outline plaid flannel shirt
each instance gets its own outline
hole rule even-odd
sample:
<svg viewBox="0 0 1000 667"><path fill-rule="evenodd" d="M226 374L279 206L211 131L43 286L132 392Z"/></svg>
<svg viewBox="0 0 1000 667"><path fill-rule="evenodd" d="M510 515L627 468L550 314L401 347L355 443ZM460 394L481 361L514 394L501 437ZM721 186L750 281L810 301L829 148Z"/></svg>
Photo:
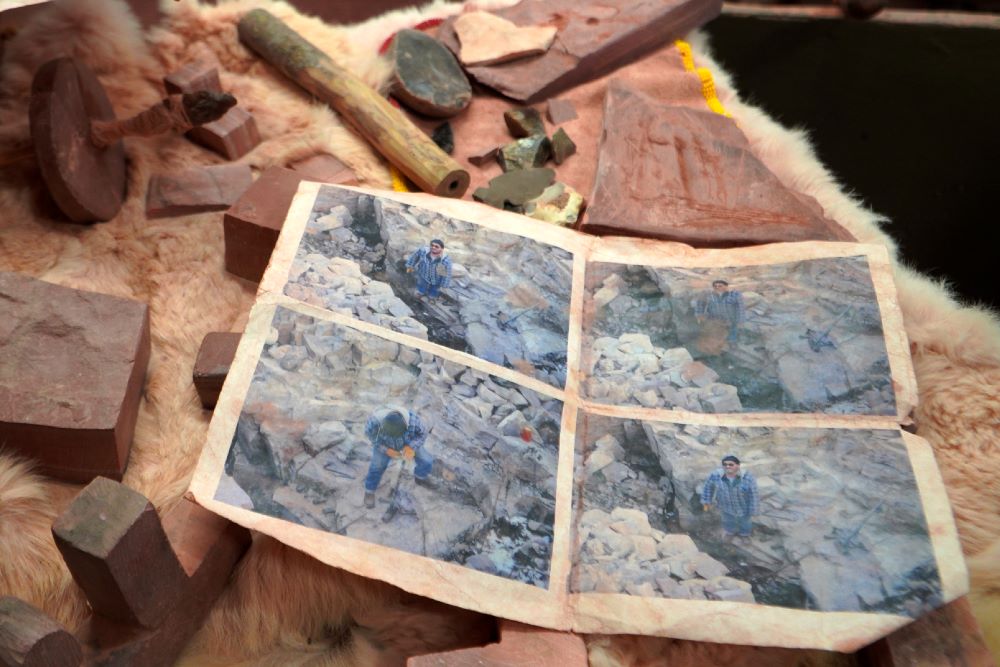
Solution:
<svg viewBox="0 0 1000 667"><path fill-rule="evenodd" d="M407 428L402 436L392 437L382 432L381 425L382 419L378 414L374 414L368 418L365 428L365 434L375 447L400 451L407 445L416 450L420 449L426 440L427 434L418 416L410 410L407 420Z"/></svg>
<svg viewBox="0 0 1000 667"><path fill-rule="evenodd" d="M733 289L720 295L713 292L695 301L695 316L706 316L710 319L717 319L726 321L735 326L745 321L745 310L744 301L741 293Z"/></svg>
<svg viewBox="0 0 1000 667"><path fill-rule="evenodd" d="M409 258L406 263L406 268L413 268L418 279L430 285L445 289L449 286L452 276L452 260L444 251L440 257L436 259L430 255L429 247L420 247Z"/></svg>
<svg viewBox="0 0 1000 667"><path fill-rule="evenodd" d="M756 515L759 510L759 495L756 480L750 472L742 472L733 483L725 479L725 472L721 469L717 469L710 474L704 485L701 497L702 504L707 505L715 504L723 513L740 516Z"/></svg>

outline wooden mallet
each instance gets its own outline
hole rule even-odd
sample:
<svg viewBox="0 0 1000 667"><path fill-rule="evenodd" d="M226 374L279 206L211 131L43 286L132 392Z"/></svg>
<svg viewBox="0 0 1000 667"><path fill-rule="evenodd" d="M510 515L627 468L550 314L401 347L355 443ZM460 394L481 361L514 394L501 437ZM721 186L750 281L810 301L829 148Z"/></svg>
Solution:
<svg viewBox="0 0 1000 667"><path fill-rule="evenodd" d="M73 222L84 223L109 220L119 211L125 198L126 162L122 138L128 136L149 136L170 131L184 132L196 126L216 120L237 103L229 93L202 91L180 95L171 95L148 109L130 118L118 120L102 85L92 71L84 64L71 58L59 58L41 65L33 80L29 113L31 142L0 154L0 167L35 155L47 189L60 210Z"/></svg>

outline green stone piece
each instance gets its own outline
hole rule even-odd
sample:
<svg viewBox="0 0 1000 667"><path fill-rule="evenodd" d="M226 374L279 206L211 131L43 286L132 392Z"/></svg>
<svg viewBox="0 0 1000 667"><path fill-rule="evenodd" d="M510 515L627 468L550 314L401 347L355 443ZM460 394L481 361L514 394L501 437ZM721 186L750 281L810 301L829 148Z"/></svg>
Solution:
<svg viewBox="0 0 1000 667"><path fill-rule="evenodd" d="M392 94L410 109L432 117L449 117L457 114L467 107L471 100L472 94L469 82L453 54L442 44L426 34L416 30L401 30L394 37L390 56L394 65Z"/></svg>
<svg viewBox="0 0 1000 667"><path fill-rule="evenodd" d="M544 192L546 188L555 181L555 171L549 168L529 168L520 170L511 171L491 179L488 187L477 189L473 194L474 199L500 209L522 213L526 202L536 198Z"/></svg>
<svg viewBox="0 0 1000 667"><path fill-rule="evenodd" d="M539 112L535 109L529 107L510 109L504 113L504 120L512 136L516 138L530 137L534 135L543 135L546 133L543 121Z"/></svg>
<svg viewBox="0 0 1000 667"><path fill-rule="evenodd" d="M552 154L554 160L557 165L561 164L570 156L576 152L576 145L570 138L563 128L559 128L553 135L551 140Z"/></svg>
<svg viewBox="0 0 1000 667"><path fill-rule="evenodd" d="M538 196L526 202L523 207L523 212L530 217L541 220L565 226L575 224L578 220L583 202L583 197L571 187L561 182L556 182L549 186Z"/></svg>
<svg viewBox="0 0 1000 667"><path fill-rule="evenodd" d="M535 167L541 167L551 158L551 141L544 135L535 135L514 141L502 147L498 154L497 159L503 171L507 172Z"/></svg>

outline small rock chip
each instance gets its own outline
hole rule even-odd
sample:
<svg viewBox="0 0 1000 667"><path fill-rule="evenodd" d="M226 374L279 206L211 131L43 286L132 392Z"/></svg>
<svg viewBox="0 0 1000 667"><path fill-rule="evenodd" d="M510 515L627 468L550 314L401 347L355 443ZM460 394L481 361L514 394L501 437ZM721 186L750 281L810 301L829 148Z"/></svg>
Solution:
<svg viewBox="0 0 1000 667"><path fill-rule="evenodd" d="M450 155L454 152L454 136L452 128L449 122L444 122L433 130L431 137L435 144L445 152Z"/></svg>
<svg viewBox="0 0 1000 667"><path fill-rule="evenodd" d="M500 148L497 159L502 169L506 172L533 167L541 167L551 158L551 141L544 135L535 135L514 141Z"/></svg>
<svg viewBox="0 0 1000 667"><path fill-rule="evenodd" d="M516 138L523 138L535 135L545 135L545 129L544 124L538 111L529 107L510 109L504 113L504 120L512 136Z"/></svg>
<svg viewBox="0 0 1000 667"><path fill-rule="evenodd" d="M393 95L413 110L434 117L451 117L465 109L471 101L472 93L469 82L453 54L438 41L418 30L400 30L392 41L391 56L394 67L391 90Z"/></svg>
<svg viewBox="0 0 1000 667"><path fill-rule="evenodd" d="M474 199L500 209L521 213L526 202L539 196L555 179L555 171L549 168L529 168L505 173L490 180L488 188L478 188L473 194Z"/></svg>
<svg viewBox="0 0 1000 667"><path fill-rule="evenodd" d="M547 114L549 121L555 125L559 125L563 123L577 118L578 115L572 102L566 99L555 98L548 101L547 106Z"/></svg>
<svg viewBox="0 0 1000 667"><path fill-rule="evenodd" d="M193 128L185 134L189 139L218 153L229 160L235 160L248 153L262 141L254 118L249 112L240 107L233 107L217 120Z"/></svg>
<svg viewBox="0 0 1000 667"><path fill-rule="evenodd" d="M552 155L555 162L558 165L562 164L567 158L576 152L576 145L569 137L563 128L559 128L554 134L551 139Z"/></svg>
<svg viewBox="0 0 1000 667"><path fill-rule="evenodd" d="M487 149L481 150L468 156L467 158L469 162L477 166L481 166L489 162L496 160L499 150L499 146L494 146Z"/></svg>
<svg viewBox="0 0 1000 667"><path fill-rule="evenodd" d="M454 30L461 44L460 59L467 66L500 64L528 56L542 54L551 46L557 31L554 26L528 26L520 27L510 21L486 12L471 12L460 15L454 22Z"/></svg>
<svg viewBox="0 0 1000 667"><path fill-rule="evenodd" d="M583 201L583 196L569 186L559 181L549 186L537 197L526 202L523 207L523 212L530 217L552 223L568 226L573 224L578 220Z"/></svg>

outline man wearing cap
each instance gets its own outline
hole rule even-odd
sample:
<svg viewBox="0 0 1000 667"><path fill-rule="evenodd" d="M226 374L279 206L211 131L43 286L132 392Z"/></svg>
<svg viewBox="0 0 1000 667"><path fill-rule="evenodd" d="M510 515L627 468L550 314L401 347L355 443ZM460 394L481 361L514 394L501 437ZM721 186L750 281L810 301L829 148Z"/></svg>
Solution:
<svg viewBox="0 0 1000 667"><path fill-rule="evenodd" d="M433 457L424 446L427 434L418 416L405 408L393 407L385 407L377 410L368 418L365 428L365 434L373 446L371 463L364 481L365 494L364 501L365 507L370 509L375 506L375 494L384 473L391 459L402 458L406 460L415 459L414 477L417 484L435 491L437 486L429 478L434 461Z"/></svg>
<svg viewBox="0 0 1000 667"><path fill-rule="evenodd" d="M719 509L722 519L722 538L729 542L736 536L743 544L749 544L752 527L751 517L759 512L759 496L756 480L750 472L742 471L740 461L735 455L728 455L722 459L722 467L712 472L704 483L701 498L704 511L708 511L714 506Z"/></svg>
<svg viewBox="0 0 1000 667"><path fill-rule="evenodd" d="M695 347L704 354L713 356L719 354L738 342L738 328L745 321L745 309L743 297L739 291L730 289L728 281L721 279L713 280L711 292L700 297L693 302L696 320L701 327L701 331Z"/></svg>
<svg viewBox="0 0 1000 667"><path fill-rule="evenodd" d="M439 239L432 239L428 247L417 248L406 262L406 272L415 274L417 291L419 297L437 298L440 294L440 290L449 287L452 275L452 262L450 257L446 254L443 241Z"/></svg>

